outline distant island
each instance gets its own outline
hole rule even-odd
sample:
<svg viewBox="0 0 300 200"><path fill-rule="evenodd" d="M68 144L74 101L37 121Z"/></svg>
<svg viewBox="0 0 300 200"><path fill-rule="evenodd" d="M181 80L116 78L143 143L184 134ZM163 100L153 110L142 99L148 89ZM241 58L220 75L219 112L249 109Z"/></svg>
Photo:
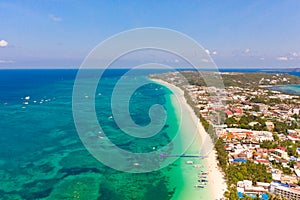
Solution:
<svg viewBox="0 0 300 200"><path fill-rule="evenodd" d="M210 75L210 77L212 73L217 73L221 75L223 82L225 87L234 86L243 87L265 86L270 85L274 86L277 85L300 84L300 77L288 74L280 73L269 73L257 72L253 73L243 72L201 72L202 76ZM184 76L188 82L192 85L203 86L207 86L203 78L199 77L199 72L193 71L181 71L180 74ZM156 78L164 80L168 80L170 78L176 78L170 73L163 74L153 74L148 77L152 78Z"/></svg>
<svg viewBox="0 0 300 200"><path fill-rule="evenodd" d="M265 71L274 72L300 72L300 68L288 68L282 69L278 68L278 69L262 70L260 71L264 71L267 72Z"/></svg>

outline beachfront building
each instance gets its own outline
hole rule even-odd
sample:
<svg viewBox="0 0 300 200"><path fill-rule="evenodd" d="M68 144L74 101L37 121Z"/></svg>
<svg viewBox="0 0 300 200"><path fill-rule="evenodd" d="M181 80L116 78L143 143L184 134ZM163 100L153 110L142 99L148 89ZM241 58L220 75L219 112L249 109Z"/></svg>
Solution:
<svg viewBox="0 0 300 200"><path fill-rule="evenodd" d="M284 197L290 200L295 199L300 199L300 189L299 187L295 188L291 188L287 185L278 183L271 183L270 188L270 192L276 195L279 195Z"/></svg>
<svg viewBox="0 0 300 200"><path fill-rule="evenodd" d="M238 181L237 184L237 192L240 193L244 194L248 196L254 196L263 194L268 192L268 189L270 185L269 183L259 182L254 186L252 182L253 181L248 180L244 180L242 181Z"/></svg>
<svg viewBox="0 0 300 200"><path fill-rule="evenodd" d="M290 185L277 182L268 183L264 182L257 182L256 185L253 185L252 181L248 180L244 180L242 181L238 181L237 184L237 192L241 194L244 194L248 196L254 196L263 194L269 192L273 194L282 196L290 200L295 199L300 199L300 188L298 187L290 187Z"/></svg>

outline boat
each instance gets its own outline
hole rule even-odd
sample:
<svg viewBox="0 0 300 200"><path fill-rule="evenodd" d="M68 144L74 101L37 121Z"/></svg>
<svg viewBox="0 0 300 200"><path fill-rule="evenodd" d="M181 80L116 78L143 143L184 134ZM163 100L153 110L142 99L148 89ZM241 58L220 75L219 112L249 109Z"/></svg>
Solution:
<svg viewBox="0 0 300 200"><path fill-rule="evenodd" d="M202 179L198 180L198 182L207 182L209 181L205 179Z"/></svg>
<svg viewBox="0 0 300 200"><path fill-rule="evenodd" d="M186 164L193 164L195 162L191 161L186 161Z"/></svg>
<svg viewBox="0 0 300 200"><path fill-rule="evenodd" d="M201 168L202 166L203 165L197 164L193 166L196 168Z"/></svg>
<svg viewBox="0 0 300 200"><path fill-rule="evenodd" d="M198 180L199 184L202 185L207 185L207 182L209 181L206 181Z"/></svg>
<svg viewBox="0 0 300 200"><path fill-rule="evenodd" d="M195 188L204 188L204 186L200 185L194 185Z"/></svg>

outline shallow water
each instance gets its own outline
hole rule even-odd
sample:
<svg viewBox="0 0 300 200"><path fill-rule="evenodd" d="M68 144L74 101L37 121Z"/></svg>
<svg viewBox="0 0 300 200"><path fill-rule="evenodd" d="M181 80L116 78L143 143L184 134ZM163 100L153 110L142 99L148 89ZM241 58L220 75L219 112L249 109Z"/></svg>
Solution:
<svg viewBox="0 0 300 200"><path fill-rule="evenodd" d="M269 88L271 89L287 93L291 94L295 94L300 95L300 85L284 85L280 86L273 86Z"/></svg>
<svg viewBox="0 0 300 200"><path fill-rule="evenodd" d="M146 173L134 174L116 171L104 165L94 158L86 149L80 140L75 128L72 113L72 94L75 72L66 70L13 70L9 71L0 71L0 117L0 195L0 199L99 199L104 200L149 199L170 199L183 188L184 184L181 167L186 162L180 159L169 166L157 171ZM114 73L107 73L100 83L95 101L97 116L104 131L111 140L121 148L134 152L152 152L154 147L158 149L166 145L173 138L178 126L173 106L170 97L171 93L168 89L156 84L150 84L139 89L130 101L132 117L137 124L144 125L148 123L150 119L147 114L150 106L154 104L162 104L167 112L167 122L159 134L148 139L137 139L123 133L109 116L113 115L110 109L110 98L114 84L123 72ZM91 131L96 136L100 133ZM30 99L25 98L30 95Z"/></svg>

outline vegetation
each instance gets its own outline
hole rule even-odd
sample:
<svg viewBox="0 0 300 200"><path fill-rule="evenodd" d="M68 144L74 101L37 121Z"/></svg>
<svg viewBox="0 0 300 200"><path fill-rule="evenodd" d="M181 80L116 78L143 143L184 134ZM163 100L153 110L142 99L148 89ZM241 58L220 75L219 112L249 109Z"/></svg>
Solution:
<svg viewBox="0 0 300 200"><path fill-rule="evenodd" d="M259 182L271 182L272 180L272 176L271 174L267 172L267 168L265 165L261 164L256 164L252 162L248 161L246 163L242 163L237 165L229 165L228 162L228 154L225 149L224 147L224 143L221 139L217 139L219 140L215 143L215 147L217 151L218 155L219 165L225 173L225 174L227 181L228 189L229 191L225 193L225 195L228 199L233 200L237 200L238 198L236 189L236 185L238 181L247 180L252 180L254 183Z"/></svg>
<svg viewBox="0 0 300 200"><path fill-rule="evenodd" d="M267 129L267 128L265 124L266 120L256 116L250 115L244 115L239 118L234 117L230 117L225 120L227 127L236 127L240 128L249 129L260 131L264 130L265 132ZM249 123L252 122L256 122L258 123L253 126L250 126Z"/></svg>
<svg viewBox="0 0 300 200"><path fill-rule="evenodd" d="M264 141L260 143L261 148L272 149L276 148L277 147L285 147L288 154L290 156L298 157L297 149L300 145L300 142L298 141L295 143L291 142L293 141L288 140L278 141L280 140L275 140L273 141Z"/></svg>
<svg viewBox="0 0 300 200"><path fill-rule="evenodd" d="M235 184L239 181L246 180L252 180L254 184L257 182L271 182L272 180L272 176L270 173L266 173L267 171L267 167L263 164L256 164L252 162L248 161L246 163L242 163L237 165L229 165L226 171L227 171L226 176L228 176L228 183L231 184Z"/></svg>
<svg viewBox="0 0 300 200"><path fill-rule="evenodd" d="M219 163L220 167L224 170L227 169L228 161L228 154L225 149L224 146L224 142L220 139L219 138L215 144L215 147L218 154L218 158L217 156Z"/></svg>
<svg viewBox="0 0 300 200"><path fill-rule="evenodd" d="M253 86L251 87L262 85L271 85L292 84L298 84L300 83L300 79L299 77L287 74L283 74L263 73L222 73L221 75L225 87L234 86L242 87ZM188 80L190 84L202 86L206 86L205 80L202 77L206 77L213 77L213 72L201 72L202 76L200 77L198 72L192 71L182 71L181 74ZM271 82L271 80L276 80L276 83ZM217 75L214 76L217 78Z"/></svg>
<svg viewBox="0 0 300 200"><path fill-rule="evenodd" d="M283 101L278 98L267 98L263 96L254 96L254 97L247 99L252 103L261 103L263 104L272 106L277 105L281 103L285 103ZM271 95L270 93L269 95Z"/></svg>
<svg viewBox="0 0 300 200"><path fill-rule="evenodd" d="M300 84L300 79L299 77L288 74L261 73L260 72L256 73L240 73L235 72L231 73L221 73L221 77L225 87L233 86L242 87L257 87L260 85L272 85L293 84ZM220 75L213 72L204 71L199 74L199 72L193 71L181 71L179 76L183 75L185 79L189 82L189 84L201 86L207 86L206 81L211 81L207 79L215 80L219 79ZM152 78L158 78L164 80L168 78L173 78L173 75L170 73L163 74L153 74L149 76ZM272 82L273 79L277 82Z"/></svg>
<svg viewBox="0 0 300 200"><path fill-rule="evenodd" d="M248 129L260 131L266 131L268 130L265 123L266 123L267 120L258 116L250 115L244 115L239 118L237 117L230 117L225 120L227 127L234 127ZM287 135L287 130L289 129L293 130L294 129L300 128L297 123L298 122L293 122L290 124L288 124L282 121L278 120L273 120L274 125L274 129L273 132L275 132L279 134L283 134ZM258 122L258 123L252 126L249 125L250 122ZM295 118L297 116L296 114Z"/></svg>

